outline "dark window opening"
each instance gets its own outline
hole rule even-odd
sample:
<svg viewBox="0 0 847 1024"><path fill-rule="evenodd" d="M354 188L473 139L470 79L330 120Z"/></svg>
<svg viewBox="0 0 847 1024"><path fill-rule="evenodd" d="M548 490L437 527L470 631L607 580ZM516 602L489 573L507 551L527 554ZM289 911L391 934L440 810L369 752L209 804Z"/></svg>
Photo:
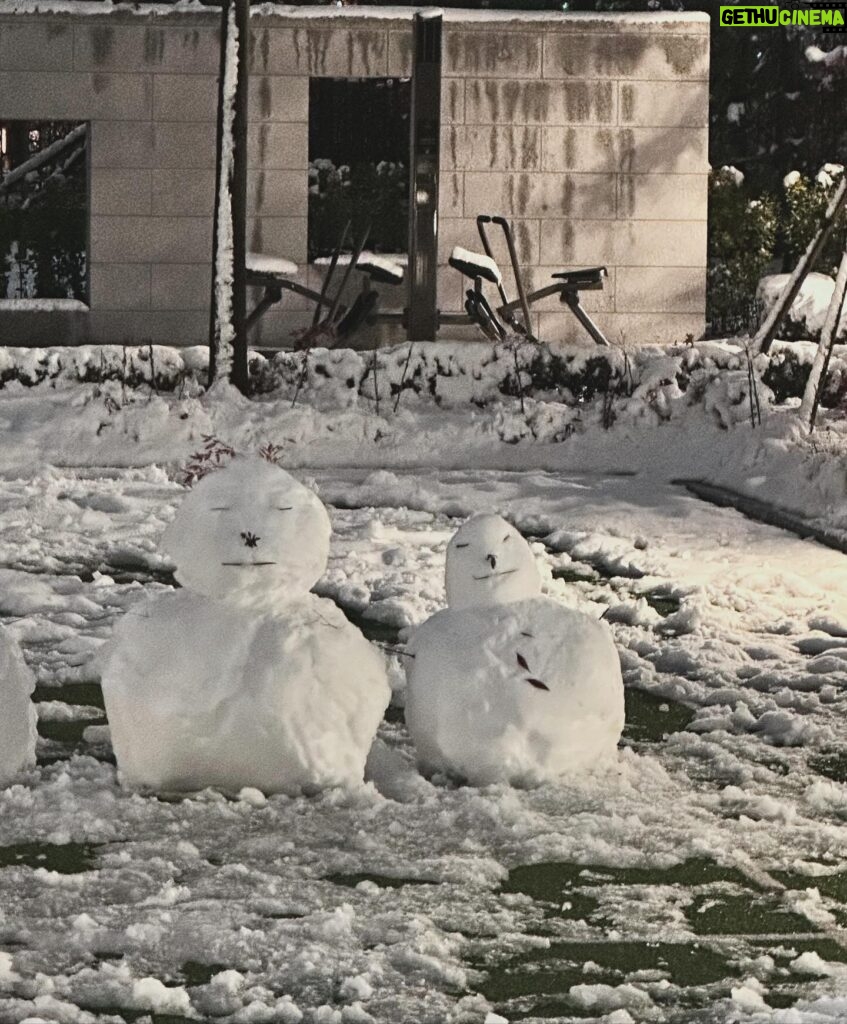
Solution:
<svg viewBox="0 0 847 1024"><path fill-rule="evenodd" d="M87 302L88 197L88 126L84 123L59 121L0 121L0 299L72 299Z"/></svg>
<svg viewBox="0 0 847 1024"><path fill-rule="evenodd" d="M354 239L359 237L369 222L370 228L366 249L380 253L406 253L408 249L408 164L411 89L408 78L356 79L317 78L310 81L309 134L309 205L308 238L309 261L332 254L346 222L351 220Z"/></svg>

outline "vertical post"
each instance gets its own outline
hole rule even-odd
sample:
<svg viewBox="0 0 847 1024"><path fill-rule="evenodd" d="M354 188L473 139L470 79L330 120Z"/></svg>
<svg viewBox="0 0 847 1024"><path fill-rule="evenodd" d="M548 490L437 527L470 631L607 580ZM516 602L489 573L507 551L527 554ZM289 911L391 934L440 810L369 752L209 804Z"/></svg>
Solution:
<svg viewBox="0 0 847 1024"><path fill-rule="evenodd" d="M807 419L810 432L814 430L818 409L825 385L828 368L834 346L837 340L842 313L845 307L845 297L847 293L847 249L844 249L835 280L833 293L822 330L818 346L804 393L800 413L801 419Z"/></svg>
<svg viewBox="0 0 847 1024"><path fill-rule="evenodd" d="M218 283L218 263L219 247L224 134L226 121L225 114L226 95L225 86L230 0L224 0L221 11L218 90L216 120L216 146L212 252L212 272L210 298L208 386L211 386L217 378L220 343L218 299L217 293Z"/></svg>
<svg viewBox="0 0 847 1024"><path fill-rule="evenodd" d="M847 204L847 172L842 177L836 191L825 212L819 227L796 266L777 301L755 335L752 346L756 352L768 353L783 317L789 310L800 290L803 283L820 255L841 211Z"/></svg>
<svg viewBox="0 0 847 1024"><path fill-rule="evenodd" d="M233 125L232 212L233 236L233 319L235 332L231 381L245 395L249 390L246 312L246 287L247 182L248 168L247 145L249 64L250 58L250 0L236 0L236 27L238 38L238 65L234 100Z"/></svg>
<svg viewBox="0 0 847 1024"><path fill-rule="evenodd" d="M434 341L438 329L437 284L439 168L440 151L441 53L443 11L437 9L416 13L414 17L410 156L409 287L406 320L408 341Z"/></svg>
<svg viewBox="0 0 847 1024"><path fill-rule="evenodd" d="M222 11L217 123L216 178L212 257L212 279L209 340L209 384L213 383L220 373L226 373L234 385L244 393L248 390L246 319L246 271L247 115L249 41L249 0L223 0Z"/></svg>

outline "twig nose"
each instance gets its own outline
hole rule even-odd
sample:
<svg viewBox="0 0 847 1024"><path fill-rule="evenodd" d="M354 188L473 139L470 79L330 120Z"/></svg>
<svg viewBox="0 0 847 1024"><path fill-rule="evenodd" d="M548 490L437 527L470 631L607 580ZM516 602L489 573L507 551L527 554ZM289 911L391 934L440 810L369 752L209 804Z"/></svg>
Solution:
<svg viewBox="0 0 847 1024"><path fill-rule="evenodd" d="M487 554L486 558L492 570L496 568L496 556L492 554Z"/></svg>
<svg viewBox="0 0 847 1024"><path fill-rule="evenodd" d="M256 548L259 543L260 537L248 531L240 533L240 535L246 547L251 548Z"/></svg>

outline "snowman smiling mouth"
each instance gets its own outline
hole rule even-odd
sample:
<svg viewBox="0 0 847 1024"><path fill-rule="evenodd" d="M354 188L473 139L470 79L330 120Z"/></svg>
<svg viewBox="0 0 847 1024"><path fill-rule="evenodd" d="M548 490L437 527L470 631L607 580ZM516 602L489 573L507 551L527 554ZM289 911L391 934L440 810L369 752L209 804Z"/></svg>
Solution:
<svg viewBox="0 0 847 1024"><path fill-rule="evenodd" d="M479 581L511 574L517 571L517 569L513 569L511 570L503 570L499 572L493 572L480 576L474 576L473 579Z"/></svg>
<svg viewBox="0 0 847 1024"><path fill-rule="evenodd" d="M241 561L239 562L221 562L222 566L233 567L259 567L278 564L274 561L253 561L245 562Z"/></svg>

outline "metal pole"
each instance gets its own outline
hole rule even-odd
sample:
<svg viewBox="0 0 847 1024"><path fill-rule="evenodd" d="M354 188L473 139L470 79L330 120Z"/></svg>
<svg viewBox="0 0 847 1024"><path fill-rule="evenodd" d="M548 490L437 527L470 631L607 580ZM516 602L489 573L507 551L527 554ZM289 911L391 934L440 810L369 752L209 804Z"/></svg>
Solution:
<svg viewBox="0 0 847 1024"><path fill-rule="evenodd" d="M247 177L248 173L247 144L249 64L250 54L250 0L236 0L236 24L238 36L238 67L234 103L233 134L232 220L233 232L233 324L235 332L231 381L244 395L249 391L248 364L246 290Z"/></svg>
<svg viewBox="0 0 847 1024"><path fill-rule="evenodd" d="M407 335L408 341L434 341L438 327L437 288L439 162L440 158L441 49L443 12L435 9L414 14L413 53L410 154L409 253Z"/></svg>
<svg viewBox="0 0 847 1024"><path fill-rule="evenodd" d="M232 0L224 0L221 10L219 71L216 136L216 166L213 223L212 260L212 276L210 297L209 344L209 358L208 381L209 387L215 381L217 373L219 339L217 331L217 308L216 287L219 232L219 200L221 187L224 123L225 90L224 85L228 34L227 30L229 9Z"/></svg>

